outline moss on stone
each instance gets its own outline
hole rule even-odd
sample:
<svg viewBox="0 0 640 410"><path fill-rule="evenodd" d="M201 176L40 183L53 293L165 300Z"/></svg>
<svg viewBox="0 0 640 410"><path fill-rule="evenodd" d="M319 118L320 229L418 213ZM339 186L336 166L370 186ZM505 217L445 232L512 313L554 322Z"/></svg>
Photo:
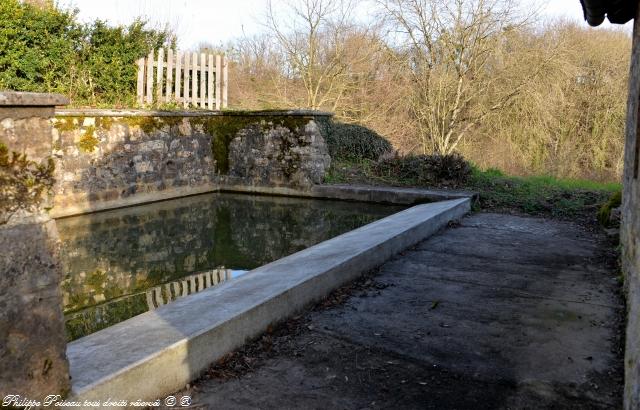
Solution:
<svg viewBox="0 0 640 410"><path fill-rule="evenodd" d="M106 130L110 130L112 125L114 121L113 118L109 117L96 117L95 120L96 127L99 129Z"/></svg>
<svg viewBox="0 0 640 410"><path fill-rule="evenodd" d="M106 272L103 271L99 269L89 273L85 279L85 283L91 287L94 292L100 292L105 283L107 277Z"/></svg>
<svg viewBox="0 0 640 410"><path fill-rule="evenodd" d="M155 131L160 130L166 126L170 127L179 125L181 122L183 117L172 116L166 117L156 117L138 116L133 117L124 117L122 120L130 126L139 126L144 133L149 134Z"/></svg>
<svg viewBox="0 0 640 410"><path fill-rule="evenodd" d="M89 153L94 151L100 141L95 137L95 126L87 126L84 131L77 145L80 150L84 152L88 152Z"/></svg>
<svg viewBox="0 0 640 410"><path fill-rule="evenodd" d="M229 147L232 140L237 136L238 132L251 126L259 126L261 132L266 132L269 128L274 128L279 126L287 128L293 131L305 127L307 123L314 118L310 116L282 116L276 115L254 116L228 115L229 116L209 117L192 117L190 120L192 127L201 126L204 132L212 137L212 154L216 164L216 169L218 173L225 174L229 173Z"/></svg>
<svg viewBox="0 0 640 410"><path fill-rule="evenodd" d="M54 128L61 132L67 131L71 131L77 128L78 126L74 123L74 119L82 118L80 122L81 124L84 119L85 118L77 117L63 117L61 118L57 118L54 124Z"/></svg>
<svg viewBox="0 0 640 410"><path fill-rule="evenodd" d="M621 205L622 197L622 192L621 190L612 194L608 201L601 206L597 214L597 218L599 222L602 226L609 227L611 224L611 213L613 209L618 207Z"/></svg>

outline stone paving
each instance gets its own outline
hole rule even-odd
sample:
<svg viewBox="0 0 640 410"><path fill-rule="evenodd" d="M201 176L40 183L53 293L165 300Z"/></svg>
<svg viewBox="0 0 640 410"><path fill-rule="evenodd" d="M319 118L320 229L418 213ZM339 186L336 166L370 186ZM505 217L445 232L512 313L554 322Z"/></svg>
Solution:
<svg viewBox="0 0 640 410"><path fill-rule="evenodd" d="M356 409L372 408L469 409L619 409L622 405L622 358L621 333L624 310L610 248L602 236L571 223L498 214L474 214L384 264L364 289L356 292L339 305L302 314L298 331L277 336L276 348L246 359L252 368L233 377L205 377L180 394L191 394L193 407L224 409ZM214 367L211 374L219 374Z"/></svg>

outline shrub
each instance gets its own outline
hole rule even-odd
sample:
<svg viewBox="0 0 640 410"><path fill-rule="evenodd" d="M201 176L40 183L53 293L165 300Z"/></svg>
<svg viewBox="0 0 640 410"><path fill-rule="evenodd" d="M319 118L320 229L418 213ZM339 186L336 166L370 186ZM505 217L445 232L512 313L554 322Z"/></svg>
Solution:
<svg viewBox="0 0 640 410"><path fill-rule="evenodd" d="M393 148L390 142L378 134L374 131L360 125L335 122L330 126L326 141L332 158L348 160L359 160L363 159L378 160L383 154L391 152Z"/></svg>
<svg viewBox="0 0 640 410"><path fill-rule="evenodd" d="M110 27L105 22L98 20L84 27L85 33L85 40L82 44L82 50L78 64L82 83L77 85L76 97L82 101L87 101L93 104L99 103L125 105L130 106L135 103L137 75L136 60L148 54L150 50L162 47L172 42L170 33L166 31L161 31L145 28L146 23L138 19L126 27L122 26Z"/></svg>
<svg viewBox="0 0 640 410"><path fill-rule="evenodd" d="M44 198L44 194L48 192L53 186L55 181L53 175L55 167L51 158L41 164L28 160L26 155L10 151L4 144L0 143L0 225L6 223L12 215L20 210L33 211L40 205Z"/></svg>
<svg viewBox="0 0 640 410"><path fill-rule="evenodd" d="M77 51L81 48L83 34L81 26L75 22L76 13L49 8L40 9L16 0L2 0L0 4L0 88L10 89L20 91L61 92L65 91Z"/></svg>
<svg viewBox="0 0 640 410"><path fill-rule="evenodd" d="M147 29L145 22L138 20L127 26L112 27L99 20L87 25L77 22L77 11L63 10L53 7L40 8L15 0L1 0L0 5L0 89L9 89L17 91L56 92L67 94L75 105L89 105L106 104L130 105L135 101L136 73L135 60L146 55L149 51L175 42L173 36L166 30Z"/></svg>
<svg viewBox="0 0 640 410"><path fill-rule="evenodd" d="M398 156L389 156L381 158L373 167L374 172L379 176L386 177L392 177L395 179L420 185L428 184L447 185L457 186L465 183L471 174L472 169L469 163L458 153L454 153L447 155L435 154L429 155L407 156L402 157Z"/></svg>

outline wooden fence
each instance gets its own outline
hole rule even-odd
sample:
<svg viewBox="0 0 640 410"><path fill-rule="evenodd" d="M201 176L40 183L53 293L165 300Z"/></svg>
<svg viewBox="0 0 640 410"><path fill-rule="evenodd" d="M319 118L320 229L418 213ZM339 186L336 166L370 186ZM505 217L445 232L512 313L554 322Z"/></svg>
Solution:
<svg viewBox="0 0 640 410"><path fill-rule="evenodd" d="M148 56L137 61L137 100L139 104L168 103L172 102L181 103L185 108L196 107L219 110L227 107L228 71L227 58L222 56L202 53L178 52L168 49L165 57L165 51L161 48L156 53L153 49Z"/></svg>

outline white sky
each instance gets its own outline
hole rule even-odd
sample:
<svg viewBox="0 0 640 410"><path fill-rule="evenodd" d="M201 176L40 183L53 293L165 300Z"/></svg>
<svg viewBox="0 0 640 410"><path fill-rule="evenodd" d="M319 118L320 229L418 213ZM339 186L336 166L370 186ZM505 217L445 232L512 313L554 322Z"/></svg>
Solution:
<svg viewBox="0 0 640 410"><path fill-rule="evenodd" d="M261 29L259 18L263 14L268 0L56 0L60 6L78 8L80 20L86 22L99 18L114 24L128 24L138 16L142 16L153 25L163 26L168 23L177 34L180 48L190 48L202 43L210 43L214 45L222 45L233 38L258 33ZM563 16L576 20L583 21L582 12L579 0L520 0L525 8L534 7L541 4L543 16L550 18ZM370 1L359 1L355 12L361 17L366 18L371 9ZM278 5L278 0L274 0L274 4ZM606 21L603 26L610 26Z"/></svg>

